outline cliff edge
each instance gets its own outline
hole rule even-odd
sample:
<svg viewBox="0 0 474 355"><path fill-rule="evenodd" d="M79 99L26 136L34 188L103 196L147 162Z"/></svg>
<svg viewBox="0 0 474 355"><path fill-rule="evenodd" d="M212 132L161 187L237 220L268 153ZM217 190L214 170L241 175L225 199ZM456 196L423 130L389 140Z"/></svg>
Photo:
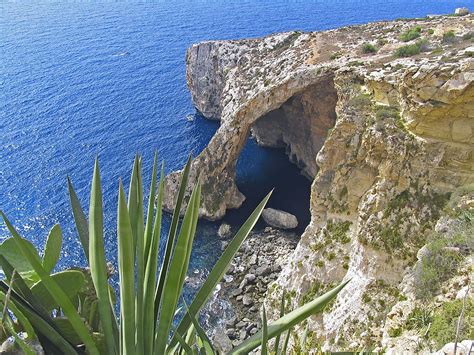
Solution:
<svg viewBox="0 0 474 355"><path fill-rule="evenodd" d="M474 205L474 44L472 40L473 16L439 16L421 19L380 22L314 33L288 32L250 40L204 42L191 46L186 55L188 83L195 106L207 118L220 119L221 125L209 144L192 164L191 179L201 176L203 199L200 216L213 220L223 217L227 209L239 207L245 198L235 185L236 163L250 133L263 146L286 147L289 157L313 183L311 190L311 220L288 265L267 292L267 305L276 310L282 289L287 289L293 307L343 280L353 279L324 314L309 321L310 333L328 349L391 349L395 351L415 351L417 342L406 323L413 310L424 305L453 301L472 280L472 220ZM418 294L419 276L429 256L434 236L445 241L443 248L457 248L461 256L455 272L442 280L443 284L429 296ZM180 171L167 176L165 206L171 209L179 180ZM461 228L456 235L465 235L465 242L452 243L452 224ZM464 212L471 216L465 221Z"/></svg>

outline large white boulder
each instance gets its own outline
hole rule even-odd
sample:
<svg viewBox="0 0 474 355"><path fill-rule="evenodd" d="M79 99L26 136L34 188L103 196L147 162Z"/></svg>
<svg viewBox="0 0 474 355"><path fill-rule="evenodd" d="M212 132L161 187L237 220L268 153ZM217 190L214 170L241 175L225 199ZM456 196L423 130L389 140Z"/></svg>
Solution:
<svg viewBox="0 0 474 355"><path fill-rule="evenodd" d="M262 213L262 217L267 224L273 227L281 229L295 229L298 225L297 217L287 212L271 208L266 208Z"/></svg>
<svg viewBox="0 0 474 355"><path fill-rule="evenodd" d="M474 349L473 340L465 340L457 343L456 354L454 353L455 343L449 343L443 346L444 347L437 352L434 354L441 355L467 355L471 354L473 349Z"/></svg>
<svg viewBox="0 0 474 355"><path fill-rule="evenodd" d="M461 16L468 15L470 13L468 8L467 7L463 7L461 8L456 8L455 10L455 14Z"/></svg>

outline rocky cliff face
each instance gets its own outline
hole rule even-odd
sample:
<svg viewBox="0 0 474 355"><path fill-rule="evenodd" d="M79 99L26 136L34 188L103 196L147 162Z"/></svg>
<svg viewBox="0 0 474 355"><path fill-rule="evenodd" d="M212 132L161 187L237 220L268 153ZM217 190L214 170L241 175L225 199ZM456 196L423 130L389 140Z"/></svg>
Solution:
<svg viewBox="0 0 474 355"><path fill-rule="evenodd" d="M209 219L220 219L228 208L238 208L245 198L235 186L235 167L240 152L251 133L262 146L285 146L290 157L313 182L311 194L311 221L292 257L292 261L268 291L267 300L268 306L276 308L282 289L287 289L293 307L343 280L353 279L324 314L309 321L310 329L318 338L314 340L332 349L388 348L414 351L415 345L392 340L404 331L396 321L400 302L418 303L414 283L416 266L423 258L418 251L427 243L437 222L443 215L450 194L474 182L474 75L472 31L473 16L459 17L437 17L425 19L375 23L316 33L290 32L253 40L207 42L192 46L187 53L187 78L195 106L207 117L221 119L221 126L207 147L193 162L191 177L195 179L200 173L203 190L202 216ZM180 175L177 171L166 178L167 194L165 205L171 208ZM452 208L458 208L460 196L468 213L474 208L470 190L465 188ZM422 52L406 58L396 58L393 52L406 53L406 44ZM404 43L399 37L408 30L417 31L420 38ZM463 260L471 260L472 249L462 249ZM461 289L470 278L464 279L451 288ZM367 42L378 48L375 54L368 49Z"/></svg>

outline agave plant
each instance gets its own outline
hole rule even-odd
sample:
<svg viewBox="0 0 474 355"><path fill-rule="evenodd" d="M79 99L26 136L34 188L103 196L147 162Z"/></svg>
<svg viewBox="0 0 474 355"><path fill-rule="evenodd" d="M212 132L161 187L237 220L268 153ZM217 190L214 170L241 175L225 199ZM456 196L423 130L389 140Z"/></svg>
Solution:
<svg viewBox="0 0 474 355"><path fill-rule="evenodd" d="M95 161L90 198L89 219L85 215L70 179L68 183L71 204L77 231L88 262L88 269L74 269L52 273L59 258L62 241L61 228L57 225L50 230L42 258L32 244L20 236L3 212L0 213L12 237L5 240L0 246L0 262L5 278L0 281L0 305L3 309L1 335L12 337L25 353L31 353L31 343L37 341L47 354L169 354L217 354L216 350L197 320L200 312L228 268L235 254L257 221L271 194L267 195L243 225L228 245L188 307L181 298L197 225L201 191L199 183L193 187L190 196L186 196L191 157L184 168L163 256L159 258L164 187L164 169L162 163L159 182L157 178L157 158L155 154L149 197L146 210L144 209L141 167L141 158L137 156L134 161L128 197L119 181L117 216L117 233L120 312L115 315L116 297L109 281L109 271L104 247L102 193L98 160ZM266 353L267 340L277 337L276 349L278 353L280 335L311 315L321 310L345 286L342 284L324 295L268 324L264 313L263 329L234 349L231 353L244 354L262 345L262 353ZM182 220L179 215L186 197L187 203ZM182 307L187 311L179 321L176 317Z"/></svg>

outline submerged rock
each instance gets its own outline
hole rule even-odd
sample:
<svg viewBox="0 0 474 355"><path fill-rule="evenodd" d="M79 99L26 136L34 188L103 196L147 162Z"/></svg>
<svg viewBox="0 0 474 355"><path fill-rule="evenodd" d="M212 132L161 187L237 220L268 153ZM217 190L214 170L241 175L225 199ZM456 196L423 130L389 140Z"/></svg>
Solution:
<svg viewBox="0 0 474 355"><path fill-rule="evenodd" d="M222 238L229 238L231 235L232 234L231 227L230 225L226 223L222 223L219 228L218 231L218 236Z"/></svg>
<svg viewBox="0 0 474 355"><path fill-rule="evenodd" d="M262 217L267 224L273 227L281 229L295 229L298 225L297 217L287 212L271 208L266 208L262 213Z"/></svg>

